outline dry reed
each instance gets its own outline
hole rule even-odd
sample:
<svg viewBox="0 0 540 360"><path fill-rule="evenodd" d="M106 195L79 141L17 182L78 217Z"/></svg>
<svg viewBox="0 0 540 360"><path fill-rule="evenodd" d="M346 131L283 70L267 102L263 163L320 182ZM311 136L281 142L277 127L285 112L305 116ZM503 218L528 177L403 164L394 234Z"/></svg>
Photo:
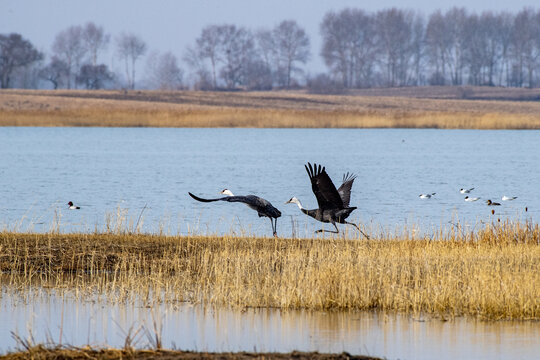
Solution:
<svg viewBox="0 0 540 360"><path fill-rule="evenodd" d="M533 101L503 101L443 99L422 99L410 97L314 95L286 92L226 93L184 91L172 92L139 91L135 92L102 91L55 91L1 90L0 95L0 126L94 126L117 127L250 127L273 128L405 128L540 129L540 103Z"/></svg>
<svg viewBox="0 0 540 360"><path fill-rule="evenodd" d="M173 350L159 350L149 349L145 350L127 349L96 349L88 347L81 348L52 346L50 347L39 345L30 348L24 351L9 353L0 357L3 360L22 360L31 359L35 360L80 359L111 360L121 360L125 359L142 360L158 359L167 360L260 360L274 359L279 360L293 359L300 360L374 360L381 359L370 356L352 355L347 353L337 354L327 354L315 352L304 352L278 353L274 352L270 353L252 353L248 352L228 353L196 352Z"/></svg>
<svg viewBox="0 0 540 360"><path fill-rule="evenodd" d="M540 230L538 225L506 223L488 226L475 233L451 233L423 239L403 238L389 238L371 240L319 239L284 239L243 237L187 236L177 237L137 234L38 234L0 233L0 283L13 292L24 294L36 288L70 292L78 296L102 296L106 302L140 301L144 303L185 301L237 307L274 307L286 309L300 308L318 310L364 310L375 309L408 313L425 313L439 317L470 316L486 319L540 319Z"/></svg>

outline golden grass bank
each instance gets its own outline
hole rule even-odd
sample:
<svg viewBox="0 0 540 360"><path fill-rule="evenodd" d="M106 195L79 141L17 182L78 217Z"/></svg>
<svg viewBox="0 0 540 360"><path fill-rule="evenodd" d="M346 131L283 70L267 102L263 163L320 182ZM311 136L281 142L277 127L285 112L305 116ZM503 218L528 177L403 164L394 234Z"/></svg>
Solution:
<svg viewBox="0 0 540 360"><path fill-rule="evenodd" d="M241 92L237 93L182 91L171 92L155 91L106 91L60 90L56 91L34 90L0 90L0 126L89 126L112 127L241 127L264 128L429 128L452 129L540 129L540 101L476 100L420 98L398 96L318 95L290 92Z"/></svg>
<svg viewBox="0 0 540 360"><path fill-rule="evenodd" d="M270 307L287 309L334 310L374 310L429 314L441 318L467 316L490 320L507 319L540 320L540 230L538 225L507 223L489 227L474 234L442 234L432 238L391 238L346 240L338 238L318 239L284 239L245 237L185 236L177 237L137 234L22 234L5 232L0 234L0 267L2 283L6 289L22 294L35 287L71 292L79 296L99 296L105 301L177 302L184 301L239 308L254 307Z"/></svg>

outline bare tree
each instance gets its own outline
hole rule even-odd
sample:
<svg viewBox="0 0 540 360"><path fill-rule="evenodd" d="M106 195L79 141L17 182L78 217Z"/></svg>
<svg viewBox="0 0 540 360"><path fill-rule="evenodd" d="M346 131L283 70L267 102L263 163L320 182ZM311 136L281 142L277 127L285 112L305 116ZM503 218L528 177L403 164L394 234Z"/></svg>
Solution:
<svg viewBox="0 0 540 360"><path fill-rule="evenodd" d="M424 17L420 14L416 14L412 26L412 34L411 45L413 74L412 77L413 77L412 84L418 86L424 84L423 74L422 69L424 68L425 56L425 22Z"/></svg>
<svg viewBox="0 0 540 360"><path fill-rule="evenodd" d="M501 62L503 55L503 38L501 30L505 26L502 22L502 17L497 15L492 12L483 12L479 18L479 22L480 32L485 39L483 43L485 47L482 53L483 58L482 63L485 68L485 75L482 83L491 86L495 86L495 76L498 68L501 67Z"/></svg>
<svg viewBox="0 0 540 360"><path fill-rule="evenodd" d="M198 90L208 90L215 89L214 83L213 81L215 80L212 76L205 63L205 59L201 57L199 52L194 47L188 46L185 51L182 59L192 70L191 76L194 77L194 88Z"/></svg>
<svg viewBox="0 0 540 360"><path fill-rule="evenodd" d="M133 89L135 88L135 66L136 62L139 58L145 54L146 50L146 43L140 38L137 35L129 33L130 34L122 33L117 39L117 52L120 58L124 60L127 84L128 88Z"/></svg>
<svg viewBox="0 0 540 360"><path fill-rule="evenodd" d="M110 35L105 33L102 27L98 27L92 22L88 22L85 26L82 31L82 38L84 45L90 56L90 62L92 66L97 66L97 61L98 55L101 50L105 50L110 40Z"/></svg>
<svg viewBox="0 0 540 360"><path fill-rule="evenodd" d="M69 74L68 66L65 62L53 56L49 64L42 68L39 72L39 77L43 79L52 83L54 89L57 89L62 83L67 82L68 72Z"/></svg>
<svg viewBox="0 0 540 360"><path fill-rule="evenodd" d="M8 88L10 85L12 74L17 70L27 66L43 58L43 54L36 50L33 45L19 34L15 33L7 35L0 34L0 88Z"/></svg>
<svg viewBox="0 0 540 360"><path fill-rule="evenodd" d="M449 47L450 40L447 32L445 28L446 25L445 20L440 10L438 10L430 15L426 30L426 50L431 64L434 70L430 77L430 85L444 85L446 81L447 53L447 48Z"/></svg>
<svg viewBox="0 0 540 360"><path fill-rule="evenodd" d="M170 52L161 54L154 52L148 56L147 63L147 70L149 85L153 88L165 90L170 90L181 89L183 85L183 72L178 65L178 61L175 55Z"/></svg>
<svg viewBox="0 0 540 360"><path fill-rule="evenodd" d="M465 66L464 61L464 49L466 48L466 44L468 40L468 35L466 32L466 23L468 16L467 11L463 8L458 8L454 7L445 14L446 24L445 28L449 32L450 40L447 57L451 73L452 85L461 85L463 81L463 70Z"/></svg>
<svg viewBox="0 0 540 360"><path fill-rule="evenodd" d="M232 89L239 85L243 85L245 78L247 66L253 59L255 55L255 49L254 40L251 32L244 28L231 25L220 26L220 31L222 35L221 52L223 60L223 66L220 71L220 76L224 81L228 89Z"/></svg>
<svg viewBox="0 0 540 360"><path fill-rule="evenodd" d="M467 38L466 29L467 13L464 8L458 8L454 7L446 12L444 16L439 10L431 15L427 26L426 35L426 42L431 62L435 67L435 73L432 77L431 83L440 85L444 84L448 74L453 85L458 85L462 83L463 71L465 64L464 50L466 46Z"/></svg>
<svg viewBox="0 0 540 360"><path fill-rule="evenodd" d="M396 8L379 11L376 15L377 42L380 48L379 57L386 74L386 84L389 86L403 86L408 84L408 73L413 59L414 51L413 37L414 13L410 11L400 10Z"/></svg>
<svg viewBox="0 0 540 360"><path fill-rule="evenodd" d="M53 52L57 58L65 62L68 66L67 85L67 89L71 88L71 82L73 75L77 73L82 59L87 51L82 40L82 26L72 26L57 34L52 47Z"/></svg>
<svg viewBox="0 0 540 360"><path fill-rule="evenodd" d="M500 42L501 50L501 66L499 70L498 79L498 85L509 85L510 73L510 49L512 40L512 36L514 19L514 15L509 12L500 12L497 17L498 19L496 33L498 38Z"/></svg>
<svg viewBox="0 0 540 360"><path fill-rule="evenodd" d="M373 72L373 66L376 52L374 34L374 21L373 17L362 10L354 9L345 9L338 13L330 12L326 14L320 27L321 34L323 38L323 44L321 55L332 73L340 79L345 88L356 87L365 87L371 84Z"/></svg>
<svg viewBox="0 0 540 360"><path fill-rule="evenodd" d="M274 41L274 38L271 30L261 29L256 32L255 37L256 44L258 53L262 60L265 64L267 68L271 69L272 73L275 73L277 68L279 68L279 60L276 53L277 47ZM273 79L275 74L272 74Z"/></svg>
<svg viewBox="0 0 540 360"><path fill-rule="evenodd" d="M196 53L198 58L202 60L207 60L210 62L212 78L212 85L215 90L217 87L217 68L218 64L222 59L221 49L223 38L223 33L222 33L224 26L211 25L204 28L201 33L200 37L196 39Z"/></svg>
<svg viewBox="0 0 540 360"><path fill-rule="evenodd" d="M272 72L270 68L265 61L260 58L255 57L248 60L248 62L245 66L243 83L248 90L271 90L273 85L273 81Z"/></svg>
<svg viewBox="0 0 540 360"><path fill-rule="evenodd" d="M286 20L283 21L273 29L272 34L274 39L273 42L276 47L275 53L279 62L278 72L285 74L283 86L290 87L292 74L300 70L296 65L296 63L301 63L305 64L309 58L310 54L310 41L304 29L300 28L298 24L293 20Z"/></svg>
<svg viewBox="0 0 540 360"><path fill-rule="evenodd" d="M534 72L538 64L538 60L540 56L540 49L536 45L537 38L540 37L540 18L537 19L535 12L532 8L525 8L516 15L513 27L511 53L514 60L512 79L512 84L519 87L524 86L526 82L530 88L534 86Z"/></svg>
<svg viewBox="0 0 540 360"><path fill-rule="evenodd" d="M82 66L79 73L76 78L77 83L83 84L87 89L100 89L104 87L106 83L113 80L113 76L111 72L109 72L107 66L103 64L95 66L90 64L87 64Z"/></svg>

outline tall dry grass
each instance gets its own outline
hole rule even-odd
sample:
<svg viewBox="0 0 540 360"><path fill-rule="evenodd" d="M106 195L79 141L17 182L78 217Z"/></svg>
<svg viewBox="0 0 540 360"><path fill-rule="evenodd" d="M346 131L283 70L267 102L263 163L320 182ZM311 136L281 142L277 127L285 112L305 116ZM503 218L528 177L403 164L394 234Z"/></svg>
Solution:
<svg viewBox="0 0 540 360"><path fill-rule="evenodd" d="M505 223L489 226L475 233L449 233L421 239L392 237L368 240L320 239L285 239L242 237L189 236L175 237L137 234L22 234L6 232L0 234L0 279L5 288L24 295L36 288L70 292L79 297L100 295L104 300L114 302L139 301L145 303L186 301L238 307L265 307L314 309L361 310L375 309L408 313L425 313L440 317L471 316L486 319L540 319L540 227L536 224Z"/></svg>
<svg viewBox="0 0 540 360"><path fill-rule="evenodd" d="M427 99L396 97L317 95L272 92L250 93L174 92L131 92L123 93L116 91L56 91L2 90L0 94L0 126L83 126L136 127L249 127L272 128L403 128L540 129L540 103L532 101L479 101L448 99Z"/></svg>

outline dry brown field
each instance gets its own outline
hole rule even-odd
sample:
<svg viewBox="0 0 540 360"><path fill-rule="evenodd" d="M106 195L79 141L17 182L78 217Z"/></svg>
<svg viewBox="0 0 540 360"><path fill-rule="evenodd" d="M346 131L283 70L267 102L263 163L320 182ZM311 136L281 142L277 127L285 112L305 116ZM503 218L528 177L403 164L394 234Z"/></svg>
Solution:
<svg viewBox="0 0 540 360"><path fill-rule="evenodd" d="M527 89L456 87L421 87L415 88L354 90L344 95L320 95L308 94L304 91L234 92L163 91L8 90L0 90L0 126L96 126L119 127L249 127L272 128L437 128L452 129L460 128L477 129L540 129L540 89Z"/></svg>
<svg viewBox="0 0 540 360"><path fill-rule="evenodd" d="M453 232L422 238L388 236L383 238L350 240L336 237L312 239L198 236L168 236L124 233L68 234L49 233L43 234L0 233L0 282L6 291L31 299L34 289L53 289L57 293L67 292L82 299L98 296L104 302L140 302L144 304L189 302L236 308L265 307L291 309L364 311L373 310L426 315L444 319L463 316L489 320L512 319L540 321L540 226L530 223L494 223L474 233L462 233L458 225Z"/></svg>

